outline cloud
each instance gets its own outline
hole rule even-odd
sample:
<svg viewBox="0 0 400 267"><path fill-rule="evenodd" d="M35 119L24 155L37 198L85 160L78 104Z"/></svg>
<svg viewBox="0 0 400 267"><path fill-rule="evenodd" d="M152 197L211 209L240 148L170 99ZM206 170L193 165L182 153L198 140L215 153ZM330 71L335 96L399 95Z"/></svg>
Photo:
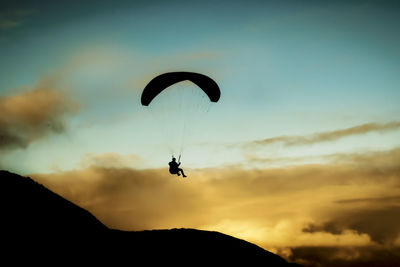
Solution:
<svg viewBox="0 0 400 267"><path fill-rule="evenodd" d="M6 30L13 29L19 27L25 23L26 22L26 18L33 13L34 13L34 10L30 9L11 9L1 12L0 13L0 30Z"/></svg>
<svg viewBox="0 0 400 267"><path fill-rule="evenodd" d="M382 205L382 200L360 206L356 199L373 198L374 196L389 197L395 196L400 183L398 179L400 166L394 161L395 166L381 165L370 165L374 155L360 161L356 164L308 165L285 168L250 170L238 168L193 170L188 179L184 180L170 175L166 169L141 170L120 166L127 158L114 153L91 157L84 169L68 172L64 172L47 175L35 175L50 184L57 183L56 191L63 194L73 192L81 192L81 197L75 200L76 194L68 196L81 204L86 205L94 199L109 199L100 205L103 210L109 203L125 210L128 217L135 217L136 224L140 221L144 228L174 226L164 222L172 222L188 226L188 222L201 222L191 226L196 226L216 224L229 218L233 221L248 220L252 218L257 221L267 221L272 224L279 222L282 214L297 216L314 216L316 211L324 210L323 204L332 209L331 213L312 221L315 225L330 219L339 218L338 214L349 216L369 212L375 212L377 207L390 210L391 206ZM182 221L174 220L175 207L193 205ZM135 211L142 213L154 213L158 221L147 221L135 215ZM167 213L157 205L150 207L145 202L153 202L157 198L162 207L167 206L172 208ZM386 152L393 157L398 157L398 150ZM200 206L208 210L207 214L202 214L197 210ZM104 212L101 217L113 217ZM111 201L115 196L119 201ZM298 230L305 229L303 224ZM99 208L96 203L92 208ZM126 219L119 217L122 222ZM126 192L128 195L121 198ZM355 230L351 228L344 229Z"/></svg>
<svg viewBox="0 0 400 267"><path fill-rule="evenodd" d="M167 169L139 169L123 166L127 156L114 153L90 156L85 166L81 169L50 174L33 174L33 178L70 200L87 209L109 227L127 230L135 230L185 227L218 231L245 239L263 247L300 262L306 262L311 266L350 266L351 262L358 264L363 258L375 263L383 254L383 249L395 253L400 239L400 227L397 223L400 219L400 198L398 192L400 185L400 148L383 152L370 153L362 157L358 155L349 155L341 160L322 165L314 164L288 167L250 170L237 167L190 170L188 179L183 179L169 174ZM384 159L392 159L388 163ZM320 253L315 247L321 248Z"/></svg>
<svg viewBox="0 0 400 267"><path fill-rule="evenodd" d="M344 204L349 203L374 203L379 202L386 203L391 202L389 203L396 202L400 202L400 196L389 196L387 197L366 198L362 198L356 199L358 198L352 199L345 199L336 201L336 203Z"/></svg>
<svg viewBox="0 0 400 267"><path fill-rule="evenodd" d="M65 91L57 90L59 78L56 74L55 76L42 77L35 86L17 94L4 96L0 96L0 149L24 148L34 141L42 138L46 136L50 133L61 133L65 131L64 119L67 114L72 114L78 110L78 105L68 97Z"/></svg>
<svg viewBox="0 0 400 267"><path fill-rule="evenodd" d="M340 235L345 231L350 229L360 233L368 234L372 241L376 242L382 245L389 245L391 246L395 244L398 234L400 234L400 228L397 223L400 219L400 206L399 208L400 201L396 201L395 205L387 205L383 204L377 205L370 205L370 207L354 208L357 205L352 205L353 209L352 211L344 210L342 214L336 214L330 221L317 225L311 224L302 230L308 233L315 233L320 232L331 233L335 235Z"/></svg>
<svg viewBox="0 0 400 267"><path fill-rule="evenodd" d="M89 153L85 154L81 161L81 165L85 168L95 166L105 168L119 168L140 167L145 164L144 160L138 156L133 154L125 155L121 155L117 153L113 152L108 153L100 154Z"/></svg>
<svg viewBox="0 0 400 267"><path fill-rule="evenodd" d="M204 211L202 206L206 203L202 196L202 192L196 190L195 186L182 180L172 179L167 170L162 169L146 170L138 170L127 168L107 168L92 166L92 167L76 171L65 172L49 175L34 175L56 192L89 210L103 222L111 228L126 229L137 229L172 228L178 225L196 224L196 222Z"/></svg>
<svg viewBox="0 0 400 267"><path fill-rule="evenodd" d="M360 247L316 247L310 246L308 247L302 247L292 248L290 251L290 256L288 257L291 261L295 261L305 266L314 267L318 267L322 266L327 267L362 267L366 266L371 267L388 267L397 266L400 261L400 248L396 247L388 248L372 246Z"/></svg>
<svg viewBox="0 0 400 267"><path fill-rule="evenodd" d="M276 143L282 143L286 146L307 145L324 142L334 141L345 137L364 134L372 132L384 132L396 130L400 128L400 122L394 121L395 122L381 123L383 124L375 123L368 123L348 128L331 131L323 132L305 136L281 136L259 140L254 141L250 144L257 145L268 145Z"/></svg>

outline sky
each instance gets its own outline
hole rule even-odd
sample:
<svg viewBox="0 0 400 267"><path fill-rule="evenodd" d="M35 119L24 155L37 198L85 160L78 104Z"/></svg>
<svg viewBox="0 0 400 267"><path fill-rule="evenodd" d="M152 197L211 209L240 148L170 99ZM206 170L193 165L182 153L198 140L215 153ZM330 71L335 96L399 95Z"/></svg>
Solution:
<svg viewBox="0 0 400 267"><path fill-rule="evenodd" d="M186 227L218 231L245 239L286 258L310 266L357 266L363 261L382 266L400 258L400 227L393 222L400 219L400 67L399 4L395 1L87 1L2 1L0 8L0 168L30 176L66 198L87 209L109 227L127 230L159 229ZM148 107L140 106L140 95L147 83L158 74L171 71L189 71L205 74L217 82L221 91L220 101L210 104L202 91L190 82L182 82L167 89ZM172 154L181 158L188 180L168 174L167 164Z"/></svg>

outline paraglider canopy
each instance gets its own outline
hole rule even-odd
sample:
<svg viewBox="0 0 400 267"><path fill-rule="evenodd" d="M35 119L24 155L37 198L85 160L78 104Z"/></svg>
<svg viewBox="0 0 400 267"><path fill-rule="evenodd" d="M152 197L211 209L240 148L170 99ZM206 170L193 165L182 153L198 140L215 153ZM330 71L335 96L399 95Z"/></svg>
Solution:
<svg viewBox="0 0 400 267"><path fill-rule="evenodd" d="M141 96L141 102L143 106L148 106L155 97L165 89L170 86L176 83L187 80L191 81L203 90L212 102L217 102L220 97L220 90L216 82L207 76L202 74L190 72L168 72L160 75L152 79L147 85L144 89Z"/></svg>

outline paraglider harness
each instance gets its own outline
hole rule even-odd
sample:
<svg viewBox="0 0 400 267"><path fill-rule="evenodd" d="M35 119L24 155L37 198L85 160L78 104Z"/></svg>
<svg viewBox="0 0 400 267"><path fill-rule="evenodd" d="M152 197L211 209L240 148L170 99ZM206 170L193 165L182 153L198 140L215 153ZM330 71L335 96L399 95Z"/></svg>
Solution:
<svg viewBox="0 0 400 267"><path fill-rule="evenodd" d="M170 163L169 166L170 164L169 172L172 174L177 174L179 170L178 170L181 163L180 161L181 157L181 156L180 154L177 163L176 161L172 161L169 163L174 162L175 162L174 166L173 167ZM172 154L172 158L174 159L174 157Z"/></svg>

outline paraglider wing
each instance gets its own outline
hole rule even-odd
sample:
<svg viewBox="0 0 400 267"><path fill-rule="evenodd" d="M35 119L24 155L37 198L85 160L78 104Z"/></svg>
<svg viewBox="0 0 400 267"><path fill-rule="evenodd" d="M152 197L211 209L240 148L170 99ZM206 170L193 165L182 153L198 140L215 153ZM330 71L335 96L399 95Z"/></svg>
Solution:
<svg viewBox="0 0 400 267"><path fill-rule="evenodd" d="M217 102L220 97L220 90L216 82L207 76L198 73L186 72L171 72L162 74L156 77L149 82L145 88L142 93L141 100L142 105L148 106L155 97L165 89L170 86L176 83L183 81L188 80L192 82L202 89L207 95L212 102Z"/></svg>

